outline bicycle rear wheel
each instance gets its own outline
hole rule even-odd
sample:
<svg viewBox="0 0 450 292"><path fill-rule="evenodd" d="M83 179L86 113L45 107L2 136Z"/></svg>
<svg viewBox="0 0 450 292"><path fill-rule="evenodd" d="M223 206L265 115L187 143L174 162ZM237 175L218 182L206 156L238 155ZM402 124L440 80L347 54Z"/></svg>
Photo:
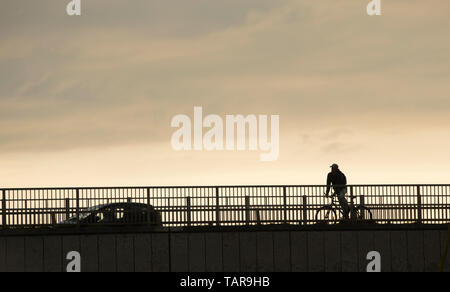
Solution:
<svg viewBox="0 0 450 292"><path fill-rule="evenodd" d="M316 212L315 218L316 224L336 224L337 222L337 218L335 210L332 207L326 206L319 208Z"/></svg>
<svg viewBox="0 0 450 292"><path fill-rule="evenodd" d="M372 219L372 215L371 210L366 207L361 205L357 205L355 209L356 213L356 220L363 221L371 221Z"/></svg>

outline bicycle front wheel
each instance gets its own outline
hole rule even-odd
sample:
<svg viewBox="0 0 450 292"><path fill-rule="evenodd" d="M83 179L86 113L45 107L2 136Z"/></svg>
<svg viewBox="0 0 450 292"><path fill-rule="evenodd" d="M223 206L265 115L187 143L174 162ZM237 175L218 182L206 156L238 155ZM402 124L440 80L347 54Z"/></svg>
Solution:
<svg viewBox="0 0 450 292"><path fill-rule="evenodd" d="M318 209L315 216L315 220L317 224L336 224L337 222L337 218L335 210L331 207L327 206L325 206Z"/></svg>

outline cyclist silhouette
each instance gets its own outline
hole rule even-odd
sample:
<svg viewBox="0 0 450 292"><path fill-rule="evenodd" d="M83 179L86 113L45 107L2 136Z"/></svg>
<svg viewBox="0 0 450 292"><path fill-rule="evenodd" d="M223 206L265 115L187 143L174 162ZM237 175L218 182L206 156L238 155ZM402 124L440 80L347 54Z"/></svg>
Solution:
<svg viewBox="0 0 450 292"><path fill-rule="evenodd" d="M349 219L349 211L350 211L348 203L345 197L347 190L347 180L345 175L339 169L339 167L336 163L331 166L331 171L327 177L327 187L326 191L325 196L328 197L332 185L333 186L334 194L338 197L339 203L343 211L344 219Z"/></svg>

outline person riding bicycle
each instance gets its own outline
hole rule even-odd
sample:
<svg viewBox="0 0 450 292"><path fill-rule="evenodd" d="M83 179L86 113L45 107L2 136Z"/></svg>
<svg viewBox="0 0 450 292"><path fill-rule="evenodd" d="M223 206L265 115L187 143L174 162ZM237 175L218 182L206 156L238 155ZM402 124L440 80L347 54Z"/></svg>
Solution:
<svg viewBox="0 0 450 292"><path fill-rule="evenodd" d="M347 180L345 175L339 169L339 167L337 164L331 165L331 171L327 177L327 189L325 195L328 198L330 190L333 184L334 194L338 196L339 203L343 211L344 219L349 219L349 213L350 209L347 201L345 197L347 190Z"/></svg>

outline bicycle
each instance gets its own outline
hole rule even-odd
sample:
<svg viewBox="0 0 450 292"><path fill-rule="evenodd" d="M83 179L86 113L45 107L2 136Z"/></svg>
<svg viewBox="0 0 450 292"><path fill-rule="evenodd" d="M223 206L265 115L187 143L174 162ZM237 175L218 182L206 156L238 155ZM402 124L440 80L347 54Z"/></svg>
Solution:
<svg viewBox="0 0 450 292"><path fill-rule="evenodd" d="M331 197L332 200L330 204L323 206L316 211L315 220L318 224L322 223L329 224L336 224L344 218L344 213L336 199L337 195L335 192ZM369 208L362 205L354 205L353 200L353 196L349 205L350 215L349 221L372 221L372 213ZM341 219L340 217L339 221L336 215L336 210L338 210L341 215Z"/></svg>

